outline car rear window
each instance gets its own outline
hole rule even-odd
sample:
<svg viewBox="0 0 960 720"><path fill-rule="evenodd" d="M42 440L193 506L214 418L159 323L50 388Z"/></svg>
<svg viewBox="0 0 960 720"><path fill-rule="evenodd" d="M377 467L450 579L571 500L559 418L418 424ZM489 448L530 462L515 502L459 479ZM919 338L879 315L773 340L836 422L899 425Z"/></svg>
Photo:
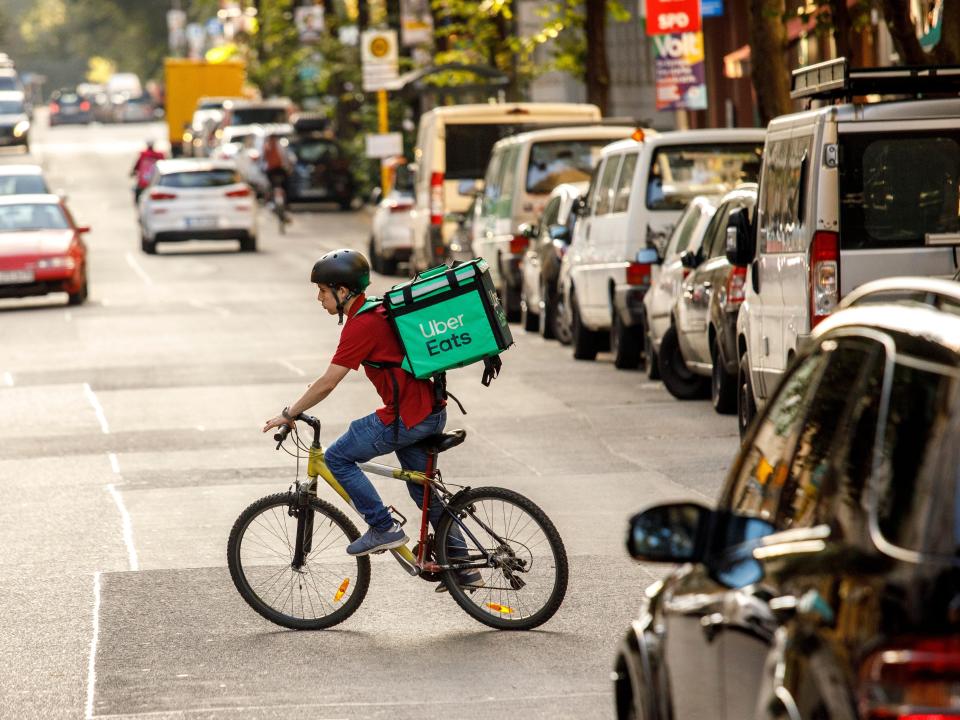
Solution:
<svg viewBox="0 0 960 720"><path fill-rule="evenodd" d="M219 187L239 183L241 181L236 171L228 169L220 170L196 171L178 172L165 174L159 179L158 184L165 187L184 188L198 188Z"/></svg>
<svg viewBox="0 0 960 720"><path fill-rule="evenodd" d="M0 195L19 194L44 194L48 192L47 186L40 175L4 176L0 175Z"/></svg>
<svg viewBox="0 0 960 720"><path fill-rule="evenodd" d="M17 100L10 101L0 101L0 115L11 114L20 114L24 112L23 103Z"/></svg>
<svg viewBox="0 0 960 720"><path fill-rule="evenodd" d="M534 126L511 124L453 124L447 123L445 129L445 178L449 180L476 179L483 178L495 143L501 139Z"/></svg>
<svg viewBox="0 0 960 720"><path fill-rule="evenodd" d="M24 203L11 205L0 205L0 231L63 229L68 229L69 225L60 206L55 204Z"/></svg>
<svg viewBox="0 0 960 720"><path fill-rule="evenodd" d="M6 76L0 76L0 91L19 91L20 89L16 78L8 75Z"/></svg>
<svg viewBox="0 0 960 720"><path fill-rule="evenodd" d="M303 141L290 143L290 148L297 158L298 162L311 163L325 162L336 159L340 156L339 146L334 142L329 140L307 140Z"/></svg>
<svg viewBox="0 0 960 720"><path fill-rule="evenodd" d="M600 155L600 151L610 140L561 140L563 141L539 142L531 145L526 178L526 191L530 193L547 194L560 183L588 181Z"/></svg>
<svg viewBox="0 0 960 720"><path fill-rule="evenodd" d="M245 108L232 110L231 125L268 124L286 123L288 120L286 108Z"/></svg>
<svg viewBox="0 0 960 720"><path fill-rule="evenodd" d="M695 195L717 195L725 193L741 182L757 182L763 143L738 143L734 144L704 144L680 146L663 146L655 150L651 163L647 187L647 208L653 210L682 210Z"/></svg>
<svg viewBox="0 0 960 720"><path fill-rule="evenodd" d="M936 132L847 134L841 137L840 187L841 249L875 249L924 246L926 234L954 234L960 230L958 183L960 172L960 133L953 131Z"/></svg>

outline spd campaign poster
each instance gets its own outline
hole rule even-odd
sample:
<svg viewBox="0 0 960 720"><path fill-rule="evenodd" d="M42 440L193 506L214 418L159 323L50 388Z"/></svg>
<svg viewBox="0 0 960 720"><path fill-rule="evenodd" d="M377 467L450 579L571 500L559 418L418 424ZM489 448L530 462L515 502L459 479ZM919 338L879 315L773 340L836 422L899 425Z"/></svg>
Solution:
<svg viewBox="0 0 960 720"><path fill-rule="evenodd" d="M701 30L701 13L700 0L646 0L646 29L647 35L652 36L663 34L696 32Z"/></svg>
<svg viewBox="0 0 960 720"><path fill-rule="evenodd" d="M656 101L656 110L703 110L707 108L707 93L705 77L703 36L701 32L679 34L659 35L652 38L655 57Z"/></svg>

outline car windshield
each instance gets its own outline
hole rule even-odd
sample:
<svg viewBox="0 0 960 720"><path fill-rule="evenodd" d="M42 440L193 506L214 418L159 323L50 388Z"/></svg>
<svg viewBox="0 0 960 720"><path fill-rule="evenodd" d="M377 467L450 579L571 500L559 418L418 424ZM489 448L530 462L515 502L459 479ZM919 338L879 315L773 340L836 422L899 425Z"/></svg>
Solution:
<svg viewBox="0 0 960 720"><path fill-rule="evenodd" d="M63 93L55 100L61 104L76 104L80 102L80 98L74 93Z"/></svg>
<svg viewBox="0 0 960 720"><path fill-rule="evenodd" d="M231 125L269 124L273 123L277 124L287 122L287 112L285 108L260 107L256 108L250 108L234 109L232 113L231 120Z"/></svg>
<svg viewBox="0 0 960 720"><path fill-rule="evenodd" d="M527 172L526 189L528 193L547 194L560 183L588 181L600 155L600 151L610 140L565 140L561 141L535 143L531 146Z"/></svg>
<svg viewBox="0 0 960 720"><path fill-rule="evenodd" d="M328 140L307 140L295 142L290 144L290 148L296 157L298 162L307 163L318 163L333 160L339 158L339 148L335 142Z"/></svg>
<svg viewBox="0 0 960 720"><path fill-rule="evenodd" d="M41 175L0 175L0 195L21 194L44 194L49 191Z"/></svg>
<svg viewBox="0 0 960 720"><path fill-rule="evenodd" d="M235 170L228 169L219 169L217 170L195 171L180 172L164 174L158 181L158 185L166 187L179 188L198 188L221 187L241 182Z"/></svg>
<svg viewBox="0 0 960 720"><path fill-rule="evenodd" d="M0 115L22 114L24 110L22 101L16 100L10 100L8 101L0 101Z"/></svg>
<svg viewBox="0 0 960 720"><path fill-rule="evenodd" d="M8 75L0 75L0 91L18 91L21 89L18 84L16 77Z"/></svg>
<svg viewBox="0 0 960 720"><path fill-rule="evenodd" d="M960 177L960 132L940 130L931 132L847 134L841 137L840 187L841 197L841 249L865 249L924 246L926 234L956 234L960 229L960 193L957 188Z"/></svg>
<svg viewBox="0 0 960 720"><path fill-rule="evenodd" d="M69 224L60 206L56 204L25 203L23 204L0 204L0 232L5 231L43 230L54 229L69 229Z"/></svg>
<svg viewBox="0 0 960 720"><path fill-rule="evenodd" d="M646 208L653 210L683 210L694 196L703 194L712 195L723 194L741 182L757 182L763 143L743 143L739 144L703 144L683 146L665 146L657 149L652 157L647 184Z"/></svg>

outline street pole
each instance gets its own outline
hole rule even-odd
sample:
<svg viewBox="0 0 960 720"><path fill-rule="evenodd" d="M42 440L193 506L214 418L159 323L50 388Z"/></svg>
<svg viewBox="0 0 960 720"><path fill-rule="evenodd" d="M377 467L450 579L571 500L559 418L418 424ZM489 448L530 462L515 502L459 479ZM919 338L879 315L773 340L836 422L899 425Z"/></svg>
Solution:
<svg viewBox="0 0 960 720"><path fill-rule="evenodd" d="M381 88L377 93L378 119L378 133L383 134L388 133L388 110L387 91ZM386 196L389 192L391 188L391 178L386 158L381 158L380 163L382 196Z"/></svg>

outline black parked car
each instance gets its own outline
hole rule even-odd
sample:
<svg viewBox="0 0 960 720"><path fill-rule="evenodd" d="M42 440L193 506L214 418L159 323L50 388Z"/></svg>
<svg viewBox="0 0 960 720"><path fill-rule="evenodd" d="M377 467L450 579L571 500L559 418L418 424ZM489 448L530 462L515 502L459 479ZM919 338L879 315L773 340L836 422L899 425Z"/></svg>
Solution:
<svg viewBox="0 0 960 720"><path fill-rule="evenodd" d="M655 506L633 517L627 543L632 556L644 561L685 563L645 592L640 614L621 645L616 662L616 702L620 718L741 720L745 718L831 719L940 718L960 715L960 315L935 308L960 306L960 288L947 280L913 293L906 278L899 293L883 282L886 298L907 298L899 303L861 290L854 306L839 310L816 327L810 347L796 359L773 397L751 425L714 510L692 502Z"/></svg>
<svg viewBox="0 0 960 720"><path fill-rule="evenodd" d="M72 123L86 124L92 121L93 115L90 101L77 93L74 89L65 88L54 91L51 95L49 106L49 125L53 126L61 124Z"/></svg>
<svg viewBox="0 0 960 720"><path fill-rule="evenodd" d="M295 159L287 189L287 201L292 202L308 202L321 201L336 202L342 210L349 210L356 193L354 180L351 172L349 159L337 141L319 133L295 133L290 139L288 147Z"/></svg>

